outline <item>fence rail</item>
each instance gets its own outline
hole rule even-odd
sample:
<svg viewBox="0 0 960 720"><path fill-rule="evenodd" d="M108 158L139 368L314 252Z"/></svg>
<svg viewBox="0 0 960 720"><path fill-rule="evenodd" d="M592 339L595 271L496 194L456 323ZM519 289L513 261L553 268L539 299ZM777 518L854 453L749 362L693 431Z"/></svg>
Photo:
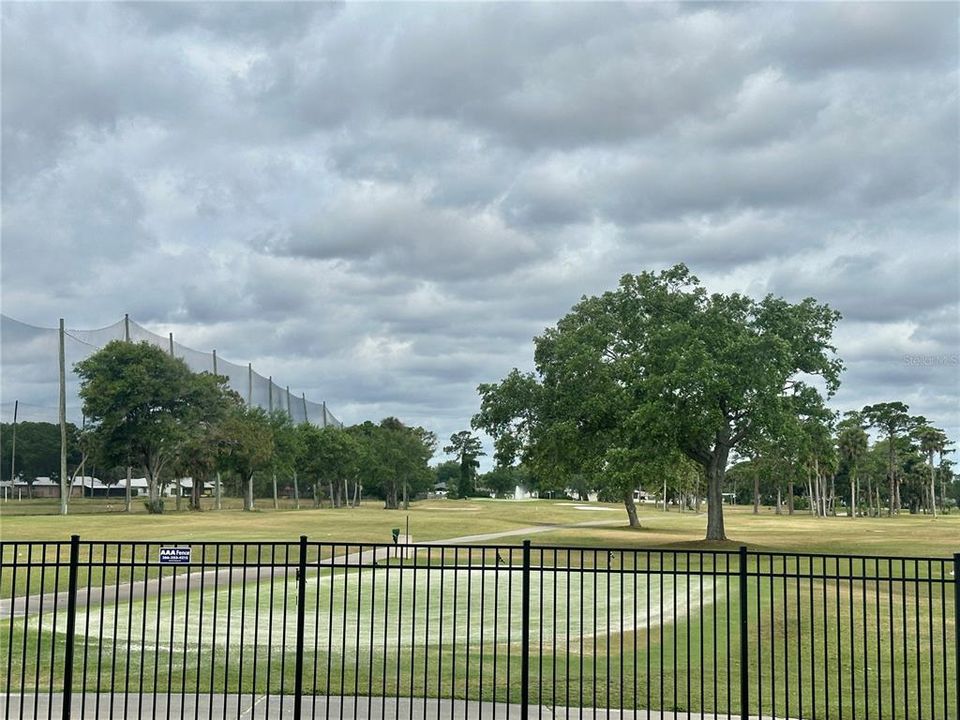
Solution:
<svg viewBox="0 0 960 720"><path fill-rule="evenodd" d="M960 556L937 558L806 554L736 550L678 550L486 545L465 546L334 543L256 543L82 542L76 535L71 542L0 543L0 711L4 718L136 717L191 718L527 718L532 717L703 718L799 718L954 720L960 716L960 621Z"/></svg>

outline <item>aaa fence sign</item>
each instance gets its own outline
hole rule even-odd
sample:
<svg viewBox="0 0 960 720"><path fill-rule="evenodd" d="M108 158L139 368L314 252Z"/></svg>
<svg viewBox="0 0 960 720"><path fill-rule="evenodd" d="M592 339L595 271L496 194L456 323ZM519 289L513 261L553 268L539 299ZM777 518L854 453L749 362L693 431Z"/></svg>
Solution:
<svg viewBox="0 0 960 720"><path fill-rule="evenodd" d="M160 564L171 564L178 565L189 564L191 561L191 548L188 546L184 547L180 546L174 547L163 547L159 548L159 560Z"/></svg>

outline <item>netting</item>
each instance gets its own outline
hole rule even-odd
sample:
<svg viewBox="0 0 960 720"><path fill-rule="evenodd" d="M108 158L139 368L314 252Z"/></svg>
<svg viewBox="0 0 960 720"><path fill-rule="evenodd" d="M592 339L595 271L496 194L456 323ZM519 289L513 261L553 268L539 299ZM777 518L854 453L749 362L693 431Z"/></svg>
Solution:
<svg viewBox="0 0 960 720"><path fill-rule="evenodd" d="M285 410L295 423L308 422L320 426L343 426L327 408L325 402L311 401L253 370L251 366L229 362L210 352L197 351L153 332L133 321L122 320L111 325L93 330L66 329L64 333L64 352L66 368L66 420L79 425L82 421L82 405L79 395L79 380L73 370L74 365L114 340L124 340L129 331L129 340L136 342L146 341L167 351L184 360L193 372L214 371L226 377L229 387L236 391L248 404L268 410ZM28 325L0 313L0 422L13 422L15 403L18 421L59 422L59 329Z"/></svg>

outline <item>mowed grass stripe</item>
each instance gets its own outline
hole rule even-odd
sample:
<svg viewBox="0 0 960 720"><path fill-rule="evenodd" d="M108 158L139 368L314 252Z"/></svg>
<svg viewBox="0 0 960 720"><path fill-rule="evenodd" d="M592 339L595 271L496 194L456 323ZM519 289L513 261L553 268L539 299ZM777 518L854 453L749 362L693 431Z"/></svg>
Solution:
<svg viewBox="0 0 960 720"><path fill-rule="evenodd" d="M748 583L752 704L765 712L794 717L842 713L883 717L921 709L930 720L955 717L956 669L952 659L954 628L952 597L939 598L939 587L894 580L845 581L751 577ZM705 592L699 595L700 575L638 574L635 592L632 573L606 575L563 569L556 571L557 591L553 592L553 571L544 572L545 595L539 595L539 569L531 579L535 654L543 653L543 662L534 662L534 687L571 705L724 711L728 705L736 711L739 696L738 629L739 607L735 577L727 590L726 578L703 576ZM519 666L519 621L506 615L507 602L518 608L517 578L508 601L505 569L462 570L425 568L404 569L403 607L398 606L399 569L327 570L308 581L307 669L314 668L314 647L320 647L316 675L308 671L307 688L310 693L406 695L516 701ZM88 634L77 639L87 665L77 669L76 688L93 689L96 680L109 690L111 661L116 660L116 682L144 671L144 691L292 692L292 663L295 608L293 581L286 579L235 588L230 607L231 637L228 655L225 638L226 598L205 593L201 633L198 596L134 601L99 631L99 613ZM49 686L51 643L57 643L56 657L62 657L62 616L52 634L53 617L44 617L39 633L35 619L14 624L13 676L32 688L36 676L42 689ZM128 668L123 655L111 658L115 630L122 647L129 636L136 647L144 626L150 639L159 619L160 641L135 648ZM674 594L685 600L689 585L691 613L658 616L660 600L670 609ZM252 606L261 611L257 647L252 647ZM243 646L246 660L242 672L234 660ZM459 589L471 587L450 600L455 572ZM442 571L446 592L440 605L438 580ZM493 576L499 575L497 602L492 598ZM288 604L285 631L281 609L285 593ZM272 636L267 633L266 616L274 612ZM5 631L0 637L4 655L10 648ZM25 668L19 660L24 641L27 645ZM646 599L648 581L651 600L648 627ZM541 599L544 641L539 641ZM242 644L237 623L247 623ZM606 606L607 576L612 604ZM256 650L256 681L251 663ZM215 607L217 633L211 632ZM390 603L384 591L389 577Z"/></svg>
<svg viewBox="0 0 960 720"><path fill-rule="evenodd" d="M356 570L325 570L306 579L305 631L309 646L316 640L325 647L332 638L334 653L351 654L382 638L385 624L388 638L398 625L407 630L399 638L400 645L449 645L466 641L517 644L521 641L507 609L518 610L521 602L520 571L499 568L451 569L406 567ZM185 645L225 646L228 626L239 636L239 628L267 623L271 614L276 628L272 638L261 632L255 642L261 646L295 648L295 581L292 576L260 582L258 591L255 569L248 569L249 582L236 585L230 598L225 591L183 592L121 605L120 611L105 613L101 624L97 607L89 608L98 621L78 629L78 634L104 638L133 636L146 622L147 629L160 625L160 650L178 649ZM631 583L620 592L618 575L561 569L554 571L531 570L531 627L541 626L540 607L545 608L543 648L548 649L571 638L593 639L620 632L621 622L632 631L647 624L646 597L670 597L662 612L659 603L649 611L650 623L669 623L688 614L686 593L680 593L676 609L672 606L674 576L642 575L638 579L636 604ZM695 586L689 608L694 611L714 601L711 588L706 588L702 597ZM44 616L43 628L51 631L55 620L51 612ZM177 627L172 648L167 646L171 622ZM254 647L253 632L244 635L244 644ZM539 576L544 574L545 593L541 600ZM603 610L595 620L592 608L602 604ZM131 647L139 645L139 635L131 638ZM56 620L60 632L65 625L62 617ZM553 592L553 574L557 576L557 593ZM564 619L562 625L553 624L554 616ZM284 599L287 605L284 630Z"/></svg>

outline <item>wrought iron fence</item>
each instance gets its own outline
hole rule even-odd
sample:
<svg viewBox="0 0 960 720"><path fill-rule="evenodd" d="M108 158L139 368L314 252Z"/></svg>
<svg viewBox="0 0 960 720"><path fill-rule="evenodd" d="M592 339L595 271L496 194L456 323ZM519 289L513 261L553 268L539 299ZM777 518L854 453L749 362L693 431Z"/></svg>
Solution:
<svg viewBox="0 0 960 720"><path fill-rule="evenodd" d="M3 718L438 718L798 718L955 720L960 714L958 619L960 604L960 554L944 559L727 551L534 546L464 546L314 543L234 543L82 542L75 536L71 542L0 543L0 702Z"/></svg>

